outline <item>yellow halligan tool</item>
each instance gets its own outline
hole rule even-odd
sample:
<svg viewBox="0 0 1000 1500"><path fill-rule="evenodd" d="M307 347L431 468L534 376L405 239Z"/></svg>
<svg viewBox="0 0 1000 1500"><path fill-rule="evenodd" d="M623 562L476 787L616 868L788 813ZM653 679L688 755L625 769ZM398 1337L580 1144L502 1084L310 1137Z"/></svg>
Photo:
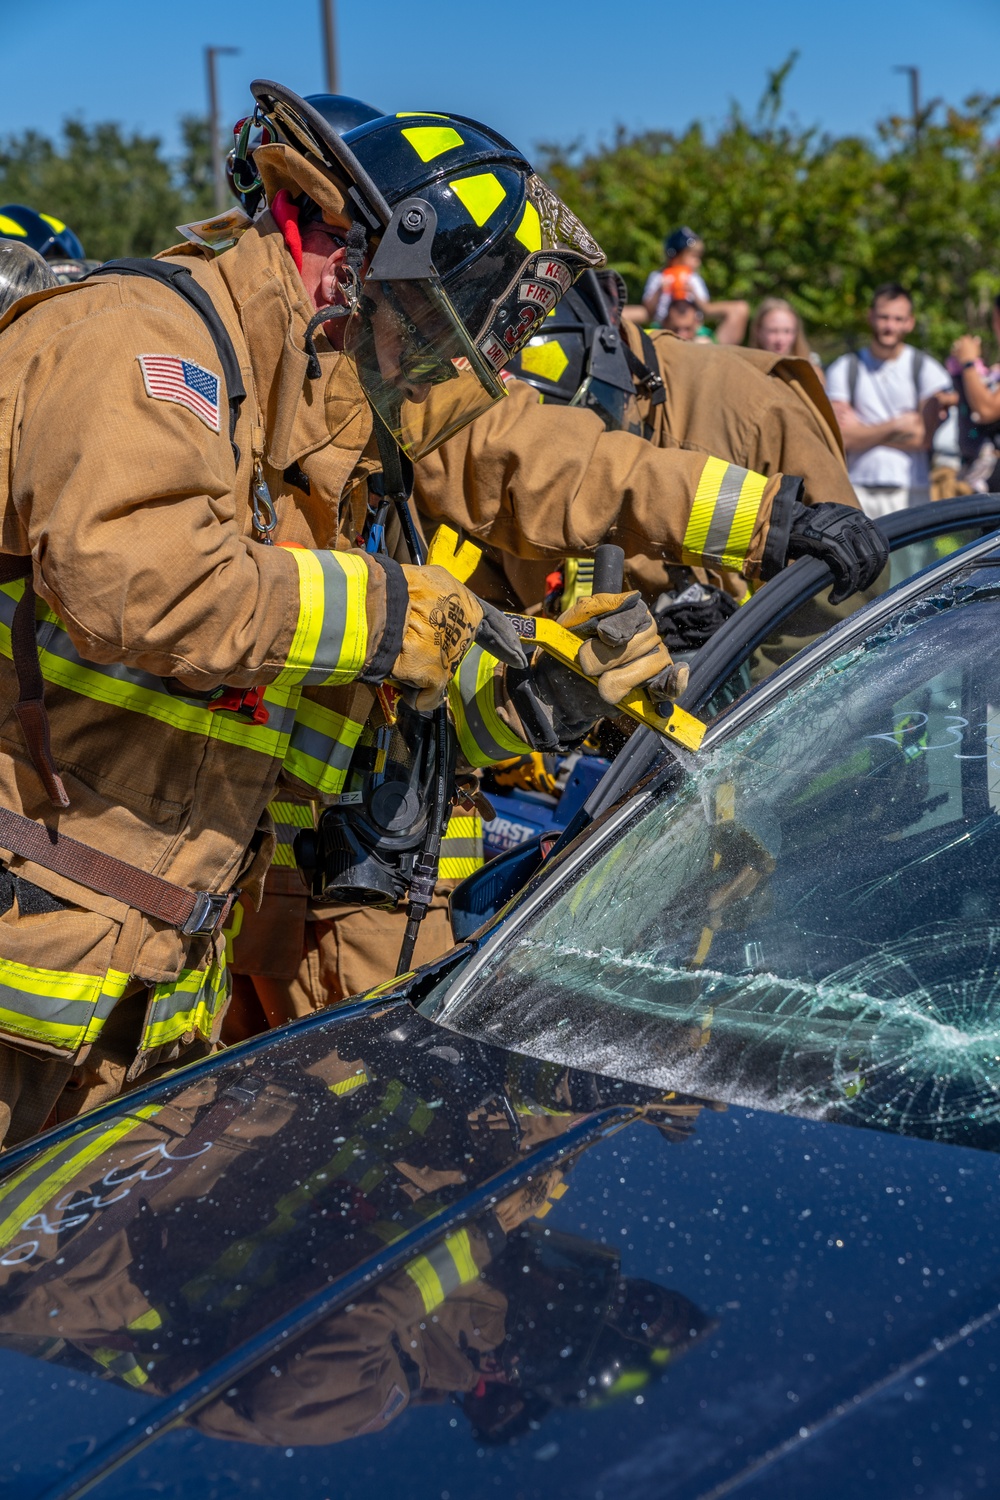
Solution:
<svg viewBox="0 0 1000 1500"><path fill-rule="evenodd" d="M692 751L698 750L706 731L705 724L675 704L668 717L661 716L645 688L636 688L616 705L618 710ZM508 614L522 641L534 644L547 652L564 665L589 681L594 682L578 665L578 657L585 640L548 618ZM447 524L438 527L430 544L427 561L444 568L463 583L470 579L482 555L481 550L475 543L465 540L460 543L458 533Z"/></svg>

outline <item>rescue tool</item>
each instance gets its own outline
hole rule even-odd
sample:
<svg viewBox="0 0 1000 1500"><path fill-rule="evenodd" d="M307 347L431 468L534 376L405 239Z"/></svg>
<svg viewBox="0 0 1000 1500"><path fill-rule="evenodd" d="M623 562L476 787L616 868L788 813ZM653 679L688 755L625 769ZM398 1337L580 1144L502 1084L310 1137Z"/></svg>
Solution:
<svg viewBox="0 0 1000 1500"><path fill-rule="evenodd" d="M660 714L645 688L636 688L617 703L618 710L691 751L699 750L707 725L675 704L667 717ZM522 641L530 642L544 650L565 666L591 681L578 665L578 658L584 639L548 618L510 613L509 617ZM482 555L481 549L469 540L460 541L458 533L445 523L438 527L430 544L427 562L444 567L463 584L470 579ZM595 551L594 592L617 592L621 590L624 555L619 547L604 545Z"/></svg>

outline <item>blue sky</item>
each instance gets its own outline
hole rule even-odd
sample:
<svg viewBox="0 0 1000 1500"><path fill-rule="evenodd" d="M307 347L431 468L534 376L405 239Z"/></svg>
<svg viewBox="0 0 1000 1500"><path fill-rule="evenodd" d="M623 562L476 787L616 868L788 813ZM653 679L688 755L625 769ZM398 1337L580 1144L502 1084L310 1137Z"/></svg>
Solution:
<svg viewBox="0 0 1000 1500"><path fill-rule="evenodd" d="M1000 5L983 0L836 0L825 6L801 0L719 0L706 4L641 0L618 6L591 0L553 0L513 7L474 0L378 0L377 5L337 0L342 88L388 110L426 108L480 117L528 151L539 141L607 140L616 126L680 128L694 118L718 123L734 98L750 109L761 94L766 72L796 47L802 53L785 95L796 118L835 131L867 132L879 115L908 107L907 79L891 70L897 62L921 67L923 95L957 101L973 90L1000 90ZM5 86L0 101L0 135L33 127L53 134L68 114L91 121L113 119L162 135L173 150L179 114L205 111L204 44L239 44L240 56L220 59L223 109L232 119L247 111L246 83L254 76L272 76L305 94L323 87L317 0L169 0L101 0L96 6L65 0L29 5L1 0Z"/></svg>

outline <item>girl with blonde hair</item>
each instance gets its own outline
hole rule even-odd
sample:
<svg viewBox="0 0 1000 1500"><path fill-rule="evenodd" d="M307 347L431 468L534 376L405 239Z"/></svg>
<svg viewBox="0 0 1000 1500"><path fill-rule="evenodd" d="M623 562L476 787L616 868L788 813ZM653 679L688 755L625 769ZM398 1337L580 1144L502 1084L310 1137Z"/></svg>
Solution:
<svg viewBox="0 0 1000 1500"><path fill-rule="evenodd" d="M801 319L789 302L776 296L763 299L753 318L748 342L750 347L782 355L806 358L815 364L819 363L805 336Z"/></svg>

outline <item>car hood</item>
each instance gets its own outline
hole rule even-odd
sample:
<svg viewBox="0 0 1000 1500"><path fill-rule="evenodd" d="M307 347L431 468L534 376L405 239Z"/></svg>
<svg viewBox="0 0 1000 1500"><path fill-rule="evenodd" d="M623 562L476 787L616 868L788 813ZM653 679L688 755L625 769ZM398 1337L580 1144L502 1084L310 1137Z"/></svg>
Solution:
<svg viewBox="0 0 1000 1500"><path fill-rule="evenodd" d="M75 1134L54 1133L17 1157L0 1185L0 1464L14 1495L194 1495L369 1494L374 1484L432 1500L510 1487L525 1497L715 1496L780 1480L780 1492L824 1495L827 1471L846 1481L824 1447L851 1430L852 1493L910 1494L902 1480L887 1487L887 1454L924 1483L987 1461L986 1380L997 1355L996 1158L983 1152L690 1100L548 1065L455 1036L396 1001L323 1017L179 1074Z"/></svg>

